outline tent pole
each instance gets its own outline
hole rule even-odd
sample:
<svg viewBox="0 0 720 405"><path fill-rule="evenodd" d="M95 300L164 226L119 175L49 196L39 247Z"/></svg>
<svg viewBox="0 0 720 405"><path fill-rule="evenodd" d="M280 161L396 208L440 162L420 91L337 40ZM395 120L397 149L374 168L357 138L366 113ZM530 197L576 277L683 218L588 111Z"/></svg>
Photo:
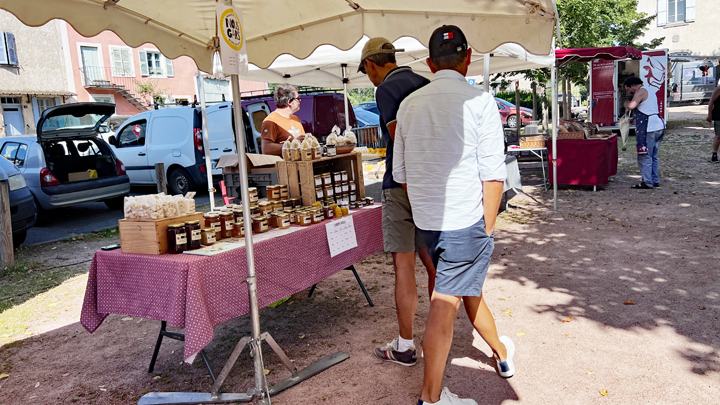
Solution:
<svg viewBox="0 0 720 405"><path fill-rule="evenodd" d="M558 96L557 73L557 67L553 66L551 70L552 98L552 150L553 154L552 158L553 172L553 190L554 210L557 214L557 138L559 121L558 112Z"/></svg>
<svg viewBox="0 0 720 405"><path fill-rule="evenodd" d="M349 81L346 70L347 70L347 64L341 64L342 72L343 89L344 97L345 122L346 126L345 131L350 129L349 117L348 104L347 85Z"/></svg>
<svg viewBox="0 0 720 405"><path fill-rule="evenodd" d="M210 200L211 211L215 210L215 203L213 182L212 173L212 166L210 154L210 149L208 125L207 112L207 108L205 100L204 79L200 70L198 69L197 74L199 87L198 92L200 97L203 125L203 130L202 132L203 136L205 164L206 168L209 198Z"/></svg>
<svg viewBox="0 0 720 405"><path fill-rule="evenodd" d="M483 58L484 66L483 72L484 78L484 91L487 93L491 92L490 91L490 54L486 53Z"/></svg>

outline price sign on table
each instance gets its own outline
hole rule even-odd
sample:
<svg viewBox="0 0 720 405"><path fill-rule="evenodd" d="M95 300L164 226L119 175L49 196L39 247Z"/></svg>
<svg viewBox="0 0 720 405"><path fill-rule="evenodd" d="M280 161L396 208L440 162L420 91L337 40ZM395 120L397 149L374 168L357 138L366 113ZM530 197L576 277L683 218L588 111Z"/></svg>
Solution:
<svg viewBox="0 0 720 405"><path fill-rule="evenodd" d="M331 257L334 257L339 254L353 248L357 247L357 240L354 226L353 217L349 215L349 217L338 219L326 224L326 231Z"/></svg>

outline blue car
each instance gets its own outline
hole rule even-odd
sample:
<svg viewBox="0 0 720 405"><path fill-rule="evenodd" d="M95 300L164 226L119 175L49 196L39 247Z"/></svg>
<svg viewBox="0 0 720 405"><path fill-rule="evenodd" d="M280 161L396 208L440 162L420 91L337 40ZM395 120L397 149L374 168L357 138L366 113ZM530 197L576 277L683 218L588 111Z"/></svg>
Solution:
<svg viewBox="0 0 720 405"><path fill-rule="evenodd" d="M0 156L0 182L4 182L8 184L12 228L13 243L16 248L20 246L24 241L27 235L27 230L33 226L36 220L36 208L33 197L26 185L25 179L20 171L13 163Z"/></svg>
<svg viewBox="0 0 720 405"><path fill-rule="evenodd" d="M379 115L379 110L375 101L371 101L373 102L369 102L361 103L355 106L357 112L357 108L362 109L368 111L377 115Z"/></svg>
<svg viewBox="0 0 720 405"><path fill-rule="evenodd" d="M353 106L353 108L357 122L358 127L377 126L379 125L379 115L371 112L367 110L361 108L357 108L357 106Z"/></svg>

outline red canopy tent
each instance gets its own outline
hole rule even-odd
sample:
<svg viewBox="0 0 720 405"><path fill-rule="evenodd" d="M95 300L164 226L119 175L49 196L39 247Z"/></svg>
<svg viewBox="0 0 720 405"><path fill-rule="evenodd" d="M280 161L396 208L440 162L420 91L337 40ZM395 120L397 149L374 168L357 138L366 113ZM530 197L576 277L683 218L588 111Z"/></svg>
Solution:
<svg viewBox="0 0 720 405"><path fill-rule="evenodd" d="M595 59L611 60L626 59L641 59L643 55L641 51L629 46L619 46L617 47L576 48L566 49L560 49L555 51L556 61L556 66L561 67L572 62L589 62Z"/></svg>

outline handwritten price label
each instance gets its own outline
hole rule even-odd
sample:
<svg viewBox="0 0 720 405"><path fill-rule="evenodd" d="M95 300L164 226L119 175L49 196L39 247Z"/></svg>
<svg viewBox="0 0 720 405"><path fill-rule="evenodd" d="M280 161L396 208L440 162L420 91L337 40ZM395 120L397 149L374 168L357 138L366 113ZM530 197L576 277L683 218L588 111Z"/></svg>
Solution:
<svg viewBox="0 0 720 405"><path fill-rule="evenodd" d="M334 257L339 254L358 246L354 227L353 216L342 218L326 224L326 231L331 257Z"/></svg>

